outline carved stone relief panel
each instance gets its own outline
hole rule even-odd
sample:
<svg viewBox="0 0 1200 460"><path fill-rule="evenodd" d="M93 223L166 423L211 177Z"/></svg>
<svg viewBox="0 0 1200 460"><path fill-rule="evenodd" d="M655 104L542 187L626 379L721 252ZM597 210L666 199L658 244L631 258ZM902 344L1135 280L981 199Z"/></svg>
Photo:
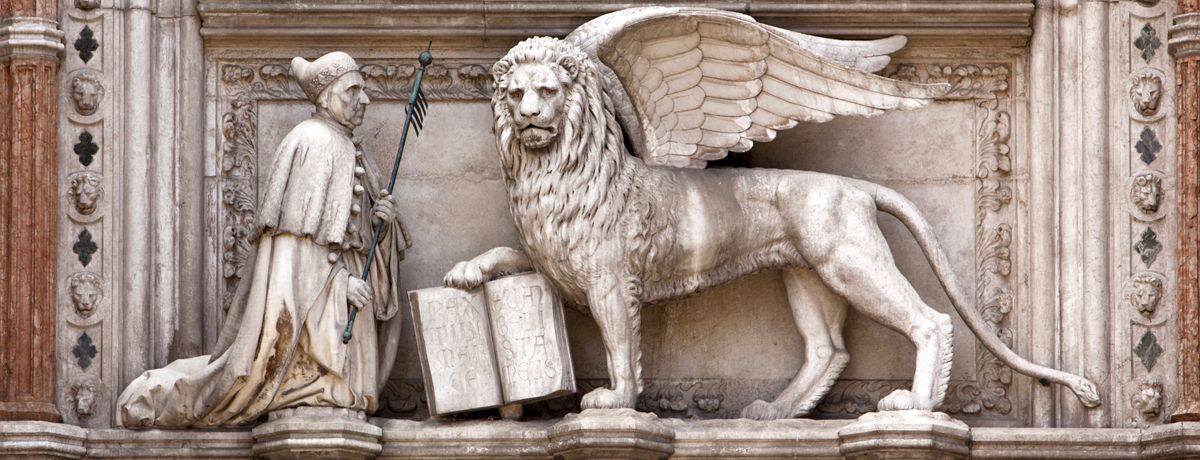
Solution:
<svg viewBox="0 0 1200 460"><path fill-rule="evenodd" d="M68 38L68 49L59 74L59 105L68 109L58 111L59 167L58 180L60 203L58 207L57 354L59 361L56 384L59 410L66 422L88 427L110 427L110 385L104 381L113 377L103 338L111 335L106 331L113 325L111 304L114 296L108 280L115 254L108 246L111 237L108 217L111 211L107 190L112 190L110 182L116 162L108 160L106 140L118 138L111 130L111 112L118 102L112 99L112 70L108 64L117 62L106 56L116 51L104 46L113 21L111 10L98 9L99 1L81 0L63 3L61 24Z"/></svg>
<svg viewBox="0 0 1200 460"><path fill-rule="evenodd" d="M1142 426L1163 421L1162 414L1175 402L1175 326L1174 239L1175 224L1174 205L1174 122L1172 62L1164 44L1174 2L1160 2L1156 4L1115 3L1110 24L1114 25L1114 35L1123 38L1123 46L1113 46L1110 81L1128 83L1128 98L1113 98L1113 116L1126 118L1125 129L1113 131L1114 175L1123 180L1114 184L1124 186L1123 206L1113 206L1114 238L1125 241L1118 256L1114 284L1122 283L1125 300L1113 308L1112 343L1129 343L1126 351L1112 355L1113 383L1113 398L1130 402L1112 405L1113 419L1118 426Z"/></svg>

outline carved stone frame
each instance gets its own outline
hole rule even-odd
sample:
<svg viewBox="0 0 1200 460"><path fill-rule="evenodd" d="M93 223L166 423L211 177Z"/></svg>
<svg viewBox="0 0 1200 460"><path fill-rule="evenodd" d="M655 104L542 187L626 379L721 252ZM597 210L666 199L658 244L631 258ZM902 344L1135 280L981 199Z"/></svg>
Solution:
<svg viewBox="0 0 1200 460"><path fill-rule="evenodd" d="M975 187L976 306L1000 337L1012 347L1014 340L1009 317L1013 303L1013 212L1011 208L1015 185L1012 178L1010 64L927 64L896 64L885 71L885 75L907 81L951 83L952 90L940 100L975 103L974 163ZM210 65L217 70L216 106L220 111L215 186L210 187L208 210L220 209L208 239L212 256L206 276L211 296L205 302L211 324L219 324L244 264L257 207L258 159L258 104L262 101L302 101L305 97L284 63L268 63L218 59ZM1012 371L980 346L976 348L976 381L952 381L942 410L950 414L1005 419L1021 418L1013 414ZM667 415L718 416L728 382L716 379L648 379L638 408ZM430 100L488 100L491 94L491 77L484 62L431 65L423 87ZM820 417L847 417L873 410L878 399L895 389L910 385L907 380L846 380L837 382L813 415ZM367 63L362 66L368 94L375 101L405 101L409 95L415 66L408 64ZM418 380L401 379L390 382L384 394L400 400L384 400L383 415L418 416L425 412L418 402L425 394ZM558 416L577 407L577 402L567 398L546 403L538 412ZM580 392L606 384L603 380L580 381Z"/></svg>

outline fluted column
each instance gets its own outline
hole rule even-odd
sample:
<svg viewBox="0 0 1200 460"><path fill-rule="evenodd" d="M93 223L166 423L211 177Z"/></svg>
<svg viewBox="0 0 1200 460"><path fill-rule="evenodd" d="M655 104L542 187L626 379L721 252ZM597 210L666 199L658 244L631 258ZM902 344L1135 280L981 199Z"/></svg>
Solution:
<svg viewBox="0 0 1200 460"><path fill-rule="evenodd" d="M0 420L30 420L59 421L60 417L55 407L55 297L56 153L56 115L58 55L63 49L62 34L57 25L57 2L53 0L4 0L0 5L0 187L0 372Z"/></svg>
<svg viewBox="0 0 1200 460"><path fill-rule="evenodd" d="M1200 228L1197 221L1200 178L1200 89L1200 0L1179 0L1178 13L1169 32L1169 47L1175 59L1177 84L1176 101L1177 114L1178 202L1178 260L1177 264L1179 332L1178 382L1179 399L1171 418L1175 421L1200 421L1200 264Z"/></svg>

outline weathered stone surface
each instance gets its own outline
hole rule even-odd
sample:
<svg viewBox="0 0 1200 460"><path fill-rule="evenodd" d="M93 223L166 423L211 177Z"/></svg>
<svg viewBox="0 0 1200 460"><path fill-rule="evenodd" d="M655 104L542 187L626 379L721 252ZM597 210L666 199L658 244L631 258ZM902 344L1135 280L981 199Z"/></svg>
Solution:
<svg viewBox="0 0 1200 460"><path fill-rule="evenodd" d="M571 414L547 430L548 443L547 451L556 457L568 460L603 459L661 459L669 457L673 451L674 431L655 415L637 412L631 409L587 409L578 414Z"/></svg>
<svg viewBox="0 0 1200 460"><path fill-rule="evenodd" d="M58 458L81 458L86 451L85 445L88 435L87 430L69 425L39 421L5 422L0 421L0 458L8 459L41 458L51 459Z"/></svg>
<svg viewBox="0 0 1200 460"><path fill-rule="evenodd" d="M431 414L443 414L499 406L505 402L500 386L487 310L488 299L482 290L468 291L445 288L433 288L409 292L420 355L427 357L422 366Z"/></svg>
<svg viewBox="0 0 1200 460"><path fill-rule="evenodd" d="M383 432L380 428L367 422L363 412L339 408L323 407L299 407L271 412L268 422L252 429L254 440L253 455L273 460L292 459L374 459L382 450L379 440Z"/></svg>
<svg viewBox="0 0 1200 460"><path fill-rule="evenodd" d="M1176 124L1177 146L1177 210L1178 216L1176 273L1178 285L1178 332L1179 336L1178 377L1179 399L1170 419L1177 421L1200 421L1200 120L1200 27L1200 2L1193 0L1181 0L1175 21L1176 26L1170 30L1170 46L1175 58L1177 89L1175 104L1177 112Z"/></svg>
<svg viewBox="0 0 1200 460"><path fill-rule="evenodd" d="M840 453L849 459L956 459L970 457L970 428L963 422L952 419L944 413L910 410L869 413L862 416L855 422L841 428L837 431L840 442Z"/></svg>
<svg viewBox="0 0 1200 460"><path fill-rule="evenodd" d="M483 285L486 294L498 372L505 402L509 404L555 397L575 392L575 380L561 304L546 278L537 274L525 274L498 279Z"/></svg>

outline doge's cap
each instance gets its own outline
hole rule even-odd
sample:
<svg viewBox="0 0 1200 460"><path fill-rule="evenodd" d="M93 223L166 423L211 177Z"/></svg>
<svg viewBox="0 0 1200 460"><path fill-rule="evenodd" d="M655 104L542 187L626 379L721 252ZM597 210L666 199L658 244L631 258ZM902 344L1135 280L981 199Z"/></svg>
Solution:
<svg viewBox="0 0 1200 460"><path fill-rule="evenodd" d="M358 71L359 67L352 57L344 52L337 51L326 54L311 62L297 56L291 61L292 74L299 82L305 94L311 101L316 102L317 98L326 87L341 76L349 72Z"/></svg>

